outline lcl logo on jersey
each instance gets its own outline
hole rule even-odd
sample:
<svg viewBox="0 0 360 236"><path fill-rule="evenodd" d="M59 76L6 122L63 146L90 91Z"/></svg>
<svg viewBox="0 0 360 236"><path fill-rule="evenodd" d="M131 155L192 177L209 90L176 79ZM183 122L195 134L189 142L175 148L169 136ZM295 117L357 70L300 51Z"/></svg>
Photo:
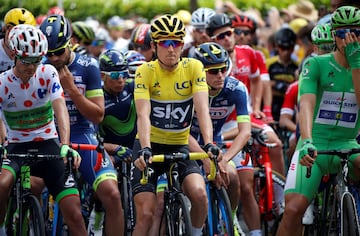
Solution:
<svg viewBox="0 0 360 236"><path fill-rule="evenodd" d="M175 87L174 89L177 94L181 96L186 96L190 95L192 91L191 86L192 88L192 81L188 80L189 81L177 82L175 83L174 87Z"/></svg>

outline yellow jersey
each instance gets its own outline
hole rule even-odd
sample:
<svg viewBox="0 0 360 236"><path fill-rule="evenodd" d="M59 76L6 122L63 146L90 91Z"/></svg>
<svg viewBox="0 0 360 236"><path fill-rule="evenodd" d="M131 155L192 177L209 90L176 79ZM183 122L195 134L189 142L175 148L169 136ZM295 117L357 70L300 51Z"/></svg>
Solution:
<svg viewBox="0 0 360 236"><path fill-rule="evenodd" d="M204 92L208 93L208 87L206 81L206 75L202 63L196 59L190 58L182 58L177 67L174 71L168 71L161 68L157 60L145 63L136 70L134 100L143 99L150 100L151 108L150 116L151 128L150 141L156 143L174 145L181 145L188 144L188 138L194 111L193 102L193 94L200 92Z"/></svg>

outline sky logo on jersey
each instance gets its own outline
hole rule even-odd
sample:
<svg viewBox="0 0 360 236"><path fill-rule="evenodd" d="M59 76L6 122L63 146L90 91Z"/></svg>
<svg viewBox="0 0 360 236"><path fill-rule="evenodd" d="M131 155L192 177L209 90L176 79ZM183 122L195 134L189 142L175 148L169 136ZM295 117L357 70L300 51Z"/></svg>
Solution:
<svg viewBox="0 0 360 236"><path fill-rule="evenodd" d="M193 112L193 106L192 99L187 99L187 100L171 103L169 105L169 101L160 102L152 100L151 104L153 108L151 114L151 120L153 125L155 124L157 128L164 129L182 130L190 124Z"/></svg>

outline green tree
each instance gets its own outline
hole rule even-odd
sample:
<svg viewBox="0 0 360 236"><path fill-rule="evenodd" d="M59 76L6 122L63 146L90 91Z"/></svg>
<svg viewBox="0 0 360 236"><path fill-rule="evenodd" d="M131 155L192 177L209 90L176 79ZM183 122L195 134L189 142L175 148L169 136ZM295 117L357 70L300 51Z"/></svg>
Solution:
<svg viewBox="0 0 360 236"><path fill-rule="evenodd" d="M15 7L24 7L31 11L36 16L42 14L46 14L49 8L58 4L58 1L62 1L66 16L73 20L82 20L89 16L95 17L104 23L110 16L117 15L124 17L130 15L139 15L149 19L159 14L168 13L172 14L176 12L180 9L184 9L191 12L199 7L207 7L214 8L214 1L204 0L157 0L155 1L133 0L60 0L2 0L2 4L0 4L0 18L2 19L8 10ZM288 7L291 4L297 2L297 0L259 0L255 1L243 0L232 0L240 9L245 9L252 7L259 9L263 13L264 13L273 6L279 9ZM311 0L316 6L323 5L329 5L329 0Z"/></svg>

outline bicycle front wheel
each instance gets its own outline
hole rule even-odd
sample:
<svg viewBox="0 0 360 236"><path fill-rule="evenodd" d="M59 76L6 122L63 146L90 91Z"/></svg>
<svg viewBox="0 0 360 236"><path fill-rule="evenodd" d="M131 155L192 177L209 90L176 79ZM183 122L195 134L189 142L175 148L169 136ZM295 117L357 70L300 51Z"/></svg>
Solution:
<svg viewBox="0 0 360 236"><path fill-rule="evenodd" d="M359 230L359 226L356 209L354 199L350 193L349 192L345 192L342 196L341 201L341 235L355 236L359 236L360 235Z"/></svg>
<svg viewBox="0 0 360 236"><path fill-rule="evenodd" d="M27 202L25 206L24 207L24 211L22 222L22 236L26 235L30 236L34 235L39 236L45 236L45 227L42 209L38 200L35 196L31 195L30 194L27 198Z"/></svg>
<svg viewBox="0 0 360 236"><path fill-rule="evenodd" d="M175 194L174 198L174 202L166 202L165 210L166 212L166 235L171 236L182 236L191 235L192 227L191 219L190 214L189 201L183 193L180 192Z"/></svg>
<svg viewBox="0 0 360 236"><path fill-rule="evenodd" d="M219 189L215 188L216 198L211 200L214 200L212 205L212 209L214 228L216 232L217 230L217 235L225 235L230 236L234 235L234 226L232 216L232 212L229 198L227 193L224 187L222 187Z"/></svg>

